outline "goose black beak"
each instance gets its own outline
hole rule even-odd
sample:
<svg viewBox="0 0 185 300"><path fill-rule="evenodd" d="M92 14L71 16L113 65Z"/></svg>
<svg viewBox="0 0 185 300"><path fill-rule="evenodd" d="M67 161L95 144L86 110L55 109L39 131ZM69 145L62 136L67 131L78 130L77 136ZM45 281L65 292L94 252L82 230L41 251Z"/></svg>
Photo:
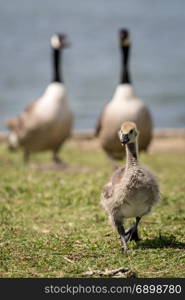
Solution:
<svg viewBox="0 0 185 300"><path fill-rule="evenodd" d="M71 42L69 40L65 40L65 41L63 45L64 48L70 48L71 46Z"/></svg>
<svg viewBox="0 0 185 300"><path fill-rule="evenodd" d="M61 50L63 48L69 48L71 44L69 40L68 41L68 36L65 34L61 34L59 35L60 39L60 46Z"/></svg>
<svg viewBox="0 0 185 300"><path fill-rule="evenodd" d="M69 48L71 45L70 41L68 40L67 36L64 36L64 37L61 43L61 48Z"/></svg>

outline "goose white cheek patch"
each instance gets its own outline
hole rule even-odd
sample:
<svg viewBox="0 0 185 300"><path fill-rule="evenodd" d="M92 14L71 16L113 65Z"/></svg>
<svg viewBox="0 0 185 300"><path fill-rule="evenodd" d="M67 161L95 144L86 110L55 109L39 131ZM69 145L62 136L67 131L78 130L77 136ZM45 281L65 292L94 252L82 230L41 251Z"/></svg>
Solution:
<svg viewBox="0 0 185 300"><path fill-rule="evenodd" d="M55 35L51 37L51 44L53 48L58 49L60 48L61 44L58 36L56 35Z"/></svg>

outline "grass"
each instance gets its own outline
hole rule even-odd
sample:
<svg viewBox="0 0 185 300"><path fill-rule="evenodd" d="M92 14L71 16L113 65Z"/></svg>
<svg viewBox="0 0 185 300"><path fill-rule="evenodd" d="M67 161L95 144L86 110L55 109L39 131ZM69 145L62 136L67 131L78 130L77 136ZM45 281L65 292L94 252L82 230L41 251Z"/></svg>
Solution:
<svg viewBox="0 0 185 300"><path fill-rule="evenodd" d="M109 224L104 211L99 203L101 189L112 173L111 166L104 153L99 149L84 148L73 142L68 142L61 153L65 161L70 163L72 167L69 171L40 170L24 167L20 153L11 154L1 145L0 150L0 277L81 277L82 273L91 270L115 269L121 267L130 269L136 277L185 277L185 237L184 233L185 215L185 165L184 154L168 153L142 154L140 158L141 162L149 166L156 174L160 182L161 190L161 202L150 215L144 217L140 224L139 229L142 240L137 244L132 241L129 245L129 251L127 255L122 254L120 250L120 242L116 233ZM49 154L40 154L32 157L34 161L41 162L49 160Z"/></svg>

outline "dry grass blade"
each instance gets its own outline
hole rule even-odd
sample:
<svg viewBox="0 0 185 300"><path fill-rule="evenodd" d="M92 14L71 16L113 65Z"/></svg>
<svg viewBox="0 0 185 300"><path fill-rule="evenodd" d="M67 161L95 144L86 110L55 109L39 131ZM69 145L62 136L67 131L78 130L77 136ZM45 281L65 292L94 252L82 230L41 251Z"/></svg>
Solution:
<svg viewBox="0 0 185 300"><path fill-rule="evenodd" d="M122 267L123 268L114 269L110 270L106 269L104 271L100 270L90 270L86 272L81 274L84 277L96 276L103 277L114 277L119 278L117 277L125 278L132 277L136 277L136 274L132 271L128 269L126 269Z"/></svg>

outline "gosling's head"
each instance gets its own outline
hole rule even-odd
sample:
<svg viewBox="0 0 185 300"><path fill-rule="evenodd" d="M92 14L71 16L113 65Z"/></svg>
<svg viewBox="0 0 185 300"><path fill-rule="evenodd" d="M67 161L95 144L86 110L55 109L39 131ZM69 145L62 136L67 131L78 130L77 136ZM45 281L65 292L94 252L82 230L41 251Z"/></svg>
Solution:
<svg viewBox="0 0 185 300"><path fill-rule="evenodd" d="M64 34L54 34L53 36L52 34L51 40L51 44L52 48L56 49L57 50L58 50L69 47L69 41L67 40L67 36Z"/></svg>
<svg viewBox="0 0 185 300"><path fill-rule="evenodd" d="M135 142L139 133L137 129L137 127L135 123L131 122L124 122L121 127L121 128L118 133L120 140L121 144L123 145Z"/></svg>

